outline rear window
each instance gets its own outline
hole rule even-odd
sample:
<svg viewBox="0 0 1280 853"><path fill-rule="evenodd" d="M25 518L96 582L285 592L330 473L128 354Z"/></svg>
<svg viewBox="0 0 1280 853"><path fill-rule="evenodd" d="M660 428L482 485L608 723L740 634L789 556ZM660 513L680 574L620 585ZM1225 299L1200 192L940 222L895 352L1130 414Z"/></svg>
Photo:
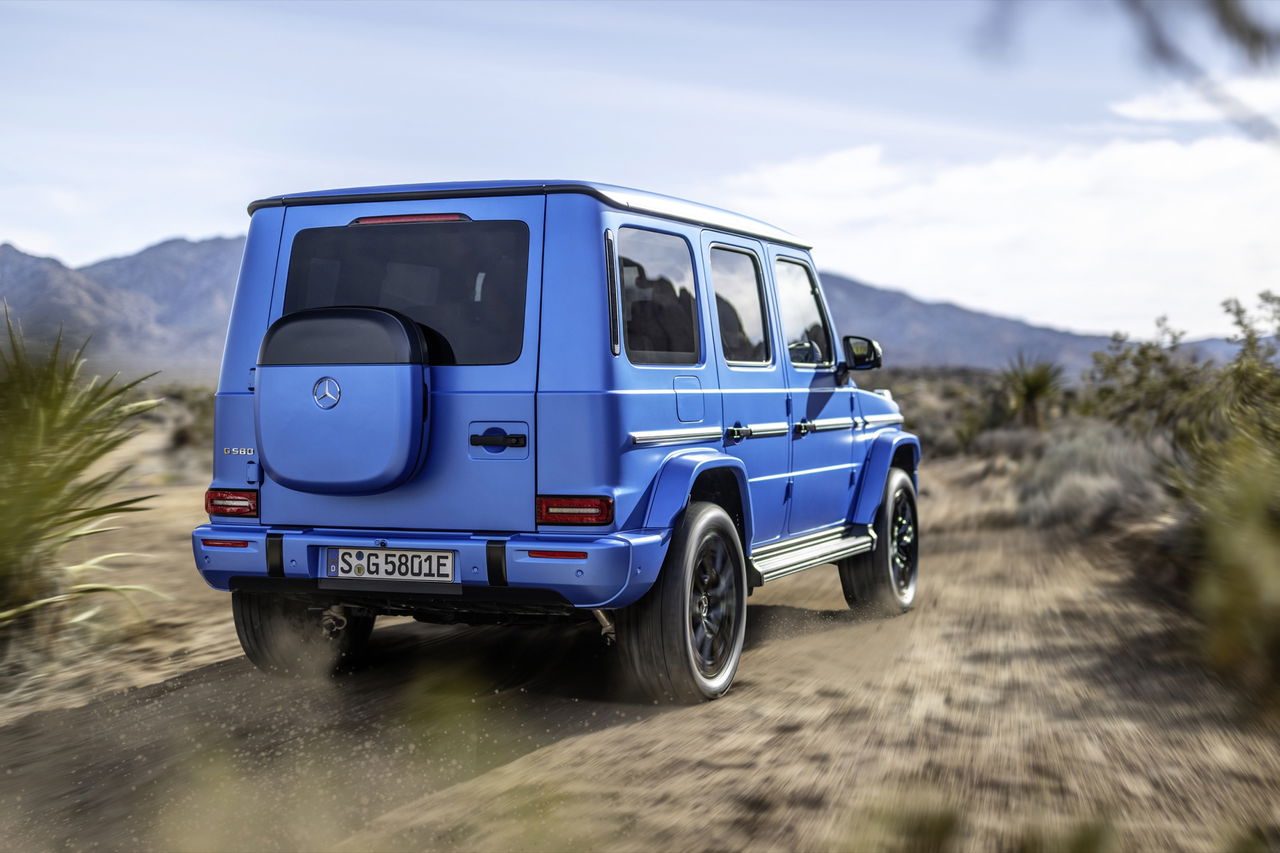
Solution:
<svg viewBox="0 0 1280 853"><path fill-rule="evenodd" d="M523 342L530 232L524 221L492 221L359 225L301 230L294 239L289 265L284 308L286 314L312 308L340 306L363 306L390 309L408 316L423 327L432 365L494 365L511 363L519 359Z"/></svg>

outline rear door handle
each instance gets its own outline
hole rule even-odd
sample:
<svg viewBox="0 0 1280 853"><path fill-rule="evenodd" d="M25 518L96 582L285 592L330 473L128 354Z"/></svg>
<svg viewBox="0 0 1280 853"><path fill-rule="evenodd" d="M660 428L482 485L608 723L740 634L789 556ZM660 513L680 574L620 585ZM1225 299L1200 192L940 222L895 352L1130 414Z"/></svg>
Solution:
<svg viewBox="0 0 1280 853"><path fill-rule="evenodd" d="M796 424L796 431L798 435L804 435L814 431L815 427L814 423L811 420L805 419Z"/></svg>
<svg viewBox="0 0 1280 853"><path fill-rule="evenodd" d="M497 434L493 435L481 434L471 434L470 439L470 446L510 447L526 447L528 437L524 434Z"/></svg>

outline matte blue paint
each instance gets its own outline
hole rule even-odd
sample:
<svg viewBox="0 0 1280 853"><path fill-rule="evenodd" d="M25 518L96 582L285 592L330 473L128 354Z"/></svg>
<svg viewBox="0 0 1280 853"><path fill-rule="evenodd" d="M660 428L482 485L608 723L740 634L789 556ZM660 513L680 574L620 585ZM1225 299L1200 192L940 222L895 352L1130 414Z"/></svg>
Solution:
<svg viewBox="0 0 1280 853"><path fill-rule="evenodd" d="M909 472L915 481L920 457L920 444L915 436L896 429L884 428L868 437L865 443L870 445L865 468L857 493L851 523L858 524L871 524L883 498L884 487L893 456L900 446L909 447L912 457L912 466Z"/></svg>
<svg viewBox="0 0 1280 853"><path fill-rule="evenodd" d="M697 376L677 376L673 381L673 388L676 393L676 407L678 420L684 423L698 423L704 420L705 414L705 407L703 391Z"/></svg>
<svg viewBox="0 0 1280 853"><path fill-rule="evenodd" d="M743 509L746 542L753 541L753 520L751 494L744 464L738 459L715 449L672 451L657 475L644 525L646 529L666 530L674 526L687 503L691 489L700 475L714 469L726 469L735 476L744 505Z"/></svg>
<svg viewBox="0 0 1280 853"><path fill-rule="evenodd" d="M639 531L598 536L550 536L526 533L505 539L508 586L554 590L579 608L621 607L636 601L656 579L669 541L657 533ZM195 561L208 585L226 591L233 577L267 577L265 538L268 532L283 533L282 554L286 578L325 578L325 550L332 547L372 547L376 538L385 541L385 548L455 551L455 584L486 585L487 538L456 534L430 534L400 531L282 530L261 526L226 525L221 521L196 528L192 535ZM529 557L529 550L574 550L588 553L585 560L558 560ZM232 539L250 542L249 548L205 547L202 539ZM420 582L421 594L430 594L435 582Z"/></svg>
<svg viewBox="0 0 1280 853"><path fill-rule="evenodd" d="M390 364L386 365L347 365L263 366L258 369L254 398L258 448L268 477L288 489L321 494L364 495L388 490L404 483L417 472L428 449L423 413L425 372L421 365ZM340 390L331 408L321 408L312 391L321 380L331 380Z"/></svg>
<svg viewBox="0 0 1280 853"><path fill-rule="evenodd" d="M260 519L222 519L195 530L195 562L209 584L224 590L235 576L266 576L266 533L281 533L286 577L322 578L324 548L386 542L390 548L441 548L456 551L457 584L486 586L488 542L504 541L508 586L555 590L578 607L623 607L641 597L657 578L674 528L700 475L728 471L740 492L747 550L813 529L872 521L895 449L909 445L915 469L920 443L896 425L863 426L863 417L898 413L891 399L837 381L837 369L793 367L786 355L772 282L775 257L813 264L799 240L760 222L680 200L604 185L573 193L566 182L543 181L385 187L285 196L284 206L262 207L253 214L216 395L213 487L239 489L260 478ZM462 213L472 219L519 219L531 231L524 333L520 357L509 365L414 368L406 365L256 367L257 350L268 325L281 315L292 240L303 228L343 226L359 217L419 213ZM694 365L634 365L610 349L608 276L603 234L627 226L661 231L683 238L694 262L700 354ZM708 253L717 243L752 252L766 279L766 313L772 359L763 365L729 365L723 358ZM534 503L536 495L606 495L615 501L615 523L599 527L535 524ZM311 387L324 374L342 385L342 401L327 412L314 405ZM454 195L420 200L345 200L318 205L325 197L420 191ZM710 433L676 443L636 443L632 434L693 428ZM473 447L470 435L525 434L525 447ZM851 420L853 427L801 434L795 427L803 420ZM530 558L529 550L587 551L585 561ZM251 542L247 549L205 548L200 538L235 538ZM751 425L771 428L748 439L740 430ZM873 335L874 329L832 330L838 342L841 331Z"/></svg>

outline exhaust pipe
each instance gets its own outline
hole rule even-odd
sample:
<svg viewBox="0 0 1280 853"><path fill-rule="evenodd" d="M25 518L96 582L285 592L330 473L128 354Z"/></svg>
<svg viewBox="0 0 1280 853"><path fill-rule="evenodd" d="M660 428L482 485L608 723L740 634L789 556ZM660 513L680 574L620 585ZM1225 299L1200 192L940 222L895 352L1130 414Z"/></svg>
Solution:
<svg viewBox="0 0 1280 853"><path fill-rule="evenodd" d="M616 632L614 622L605 611L598 609L593 609L592 612L598 622L601 626L601 634L604 638L607 645L611 645L616 642Z"/></svg>

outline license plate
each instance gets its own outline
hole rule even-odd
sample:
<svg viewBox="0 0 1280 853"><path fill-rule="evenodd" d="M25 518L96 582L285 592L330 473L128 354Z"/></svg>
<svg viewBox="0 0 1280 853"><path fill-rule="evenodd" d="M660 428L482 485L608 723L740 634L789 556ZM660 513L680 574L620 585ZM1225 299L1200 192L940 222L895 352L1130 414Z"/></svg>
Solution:
<svg viewBox="0 0 1280 853"><path fill-rule="evenodd" d="M325 574L328 578L441 582L452 582L454 577L455 551L327 548Z"/></svg>

